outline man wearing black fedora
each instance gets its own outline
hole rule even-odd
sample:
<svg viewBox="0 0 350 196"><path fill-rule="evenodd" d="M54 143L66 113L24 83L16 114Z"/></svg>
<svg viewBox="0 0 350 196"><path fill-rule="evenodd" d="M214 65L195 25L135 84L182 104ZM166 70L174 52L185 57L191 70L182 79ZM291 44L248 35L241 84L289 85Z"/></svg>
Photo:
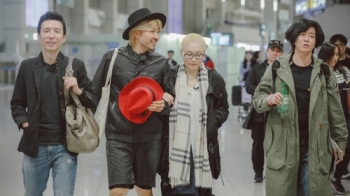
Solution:
<svg viewBox="0 0 350 196"><path fill-rule="evenodd" d="M142 8L134 12L129 16L128 21L129 25L123 33L122 38L129 41L127 46L119 48L118 53L113 65L105 133L107 138L106 147L109 187L111 196L127 195L128 191L135 186L138 196L148 196L152 195L152 187L155 187L155 179L157 170L160 151L160 145L162 125L162 115L170 113L169 103L174 99L167 93L170 88L168 78L169 67L166 58L159 54L154 52L157 43L160 37L159 34L166 22L166 16L161 13L152 13L148 8ZM102 88L105 84L105 80L114 51L114 49L105 53L93 79L93 85L96 90L98 101L100 100L102 92ZM143 82L149 79L155 82Z"/></svg>

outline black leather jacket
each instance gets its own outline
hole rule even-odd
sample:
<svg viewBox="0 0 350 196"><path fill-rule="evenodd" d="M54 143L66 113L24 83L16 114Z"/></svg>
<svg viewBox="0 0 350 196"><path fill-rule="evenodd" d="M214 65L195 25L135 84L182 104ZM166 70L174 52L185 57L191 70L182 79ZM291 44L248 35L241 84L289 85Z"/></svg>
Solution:
<svg viewBox="0 0 350 196"><path fill-rule="evenodd" d="M220 159L219 151L218 136L218 130L227 119L229 114L228 108L229 108L227 91L225 87L226 83L220 74L214 69L208 68L209 84L206 100L208 108L207 131L207 135L208 151L215 152L215 156ZM164 118L164 128L162 138L162 146L160 162L158 172L161 176L163 181L167 181L168 171L169 161L168 163L169 155L168 143L169 133L169 119ZM170 81L171 87L170 94L175 95L174 91L177 74L179 68L179 64L170 68ZM204 195L208 192L203 191Z"/></svg>
<svg viewBox="0 0 350 196"><path fill-rule="evenodd" d="M41 53L38 57L25 60L21 63L14 88L13 96L11 100L11 109L13 118L19 128L23 128L21 123L28 122L28 126L24 129L23 134L18 147L18 151L22 152L27 155L35 158L37 155L39 144L39 130L40 116L42 81L43 62ZM84 63L78 59L74 59L72 65L74 70L73 75L77 79L78 85L83 91L82 95L78 96L81 103L88 108L94 108L96 104L92 100L95 96L94 90L92 89L91 80L88 78ZM65 76L66 70L68 63L68 57L63 55L60 51L57 57L57 63L56 67L57 71L57 84L59 103L51 103L54 104L59 104L61 111L61 127L62 131L61 140L63 144L65 144L66 136L65 106L64 91L63 76Z"/></svg>
<svg viewBox="0 0 350 196"><path fill-rule="evenodd" d="M161 138L162 122L162 114L169 114L170 110L168 103L161 113L153 112L144 124L136 124L129 121L122 115L119 109L118 102L119 94L123 87L135 78L139 76L147 76L157 81L161 86L164 92L168 92L169 86L169 82L168 75L170 70L165 57L157 53L149 51L143 54L138 54L132 49L130 45L128 45L119 49L118 55L115 61L112 73L110 97L108 107L107 121L105 133L107 139L117 140L129 143L143 143L153 141ZM114 50L111 50L105 53L92 81L93 85L96 90L97 98L96 103L101 99L102 88L105 84L106 77L111 59L113 55Z"/></svg>

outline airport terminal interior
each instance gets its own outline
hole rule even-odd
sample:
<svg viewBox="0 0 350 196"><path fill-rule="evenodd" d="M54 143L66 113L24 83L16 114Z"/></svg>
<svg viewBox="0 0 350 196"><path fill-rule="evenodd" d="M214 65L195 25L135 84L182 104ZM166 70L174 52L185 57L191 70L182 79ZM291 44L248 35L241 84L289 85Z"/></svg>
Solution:
<svg viewBox="0 0 350 196"><path fill-rule="evenodd" d="M22 165L23 153L17 151L18 144L22 135L22 130L18 129L12 118L10 104L15 81L20 63L25 59L37 56L41 52L41 47L37 40L37 26L40 16L47 11L56 11L64 17L67 27L67 39L60 50L66 55L75 57L84 61L88 75L92 79L104 53L111 49L124 46L129 43L122 38L122 33L128 25L127 19L131 13L138 9L146 7L152 11L164 13L167 17L167 22L161 33L155 51L167 57L167 50L174 50L174 59L179 63L183 61L180 52L181 39L188 33L198 33L204 37L208 47L206 53L213 61L216 69L224 78L230 106L228 119L219 130L219 141L221 157L222 171L220 176L214 183L213 192L214 196L261 196L265 195L264 181L260 183L254 183L254 173L251 158L252 143L251 130L243 129L241 125L247 113L247 109L244 104L250 105L251 97L242 90L243 97L240 104L232 104L231 95L233 86L244 85L239 77L239 65L243 61L246 51L260 51L263 61L266 56L266 50L269 40L277 39L282 41L284 46L284 52L289 52L291 47L284 37L284 33L290 25L301 18L306 18L317 21L321 25L327 42L333 34L343 34L350 41L350 26L348 20L350 16L350 0L345 0L0 0L0 196L18 196L24 194L22 171ZM78 166L74 196L105 196L109 194L107 172L106 154L105 150L106 140L103 136L98 147L93 153L78 155ZM343 179L342 183L345 189L345 195L350 196L350 180ZM160 177L157 175L157 185L153 190L153 196L160 196ZM44 196L49 196L53 195L51 175ZM137 196L134 188L128 195Z"/></svg>

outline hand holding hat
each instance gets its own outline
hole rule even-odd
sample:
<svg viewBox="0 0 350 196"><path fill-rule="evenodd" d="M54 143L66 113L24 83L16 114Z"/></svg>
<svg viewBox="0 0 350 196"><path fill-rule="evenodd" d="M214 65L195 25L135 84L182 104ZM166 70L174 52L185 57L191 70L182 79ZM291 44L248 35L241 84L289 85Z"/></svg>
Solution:
<svg viewBox="0 0 350 196"><path fill-rule="evenodd" d="M163 110L164 106L164 102L162 99L163 95L163 91L160 85L156 81L151 78L147 77L137 77L126 85L121 91L119 95L118 105L121 112L125 118L134 123L140 124L144 123L153 111L159 112Z"/></svg>

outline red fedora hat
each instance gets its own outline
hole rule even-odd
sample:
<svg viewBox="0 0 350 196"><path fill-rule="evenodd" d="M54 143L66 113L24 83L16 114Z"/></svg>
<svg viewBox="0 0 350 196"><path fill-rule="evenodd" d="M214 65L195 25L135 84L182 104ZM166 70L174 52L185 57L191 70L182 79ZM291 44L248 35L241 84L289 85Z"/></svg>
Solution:
<svg viewBox="0 0 350 196"><path fill-rule="evenodd" d="M162 99L163 95L163 91L160 85L156 81L151 78L147 77L137 77L127 84L121 91L119 95L118 105L121 112L125 118L132 122L137 124L141 124L145 122L152 112L147 109L153 101L158 101Z"/></svg>

